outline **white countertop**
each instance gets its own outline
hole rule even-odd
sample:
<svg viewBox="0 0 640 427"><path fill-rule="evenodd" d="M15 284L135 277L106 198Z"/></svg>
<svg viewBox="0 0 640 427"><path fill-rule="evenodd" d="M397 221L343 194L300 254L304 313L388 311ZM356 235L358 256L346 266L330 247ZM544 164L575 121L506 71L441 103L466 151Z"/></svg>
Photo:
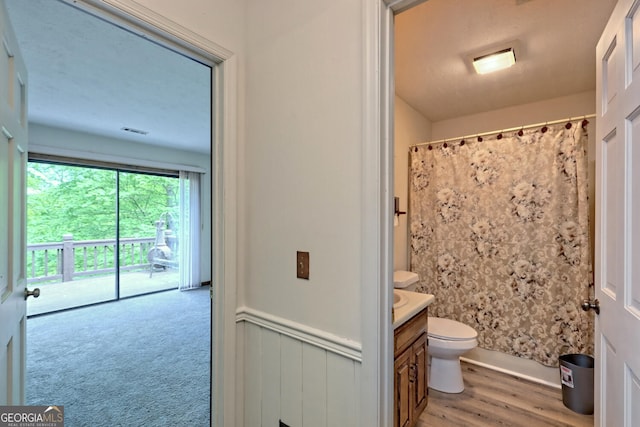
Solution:
<svg viewBox="0 0 640 427"><path fill-rule="evenodd" d="M435 299L432 294L427 294L402 290L400 289L394 289L394 293L399 294L403 300L407 301L398 307L394 308L393 326L394 330L403 324L432 303Z"/></svg>

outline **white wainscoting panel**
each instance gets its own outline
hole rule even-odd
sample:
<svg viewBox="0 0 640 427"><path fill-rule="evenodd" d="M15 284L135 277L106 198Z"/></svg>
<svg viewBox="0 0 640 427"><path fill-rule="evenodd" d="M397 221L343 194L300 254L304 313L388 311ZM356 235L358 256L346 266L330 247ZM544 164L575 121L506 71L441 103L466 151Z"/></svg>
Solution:
<svg viewBox="0 0 640 427"><path fill-rule="evenodd" d="M261 343L261 361L260 359L261 367L260 371L261 381L261 418L263 426L278 426L279 422L281 393L281 367L280 334L270 330L263 329L259 332L262 336Z"/></svg>
<svg viewBox="0 0 640 427"><path fill-rule="evenodd" d="M303 403L303 359L302 355L303 347L302 342L287 336L280 336L281 350L280 358L281 386L281 419L286 420L290 426L296 425L297 426L302 425Z"/></svg>
<svg viewBox="0 0 640 427"><path fill-rule="evenodd" d="M359 345L353 343L338 339L332 340L328 334L321 332L314 334L313 330L302 325L298 328L288 320L280 322L272 316L262 316L259 312L238 310L237 321L243 324L245 361L244 376L244 423L246 427L279 427L279 419L291 427L314 427L357 426L359 421L360 353ZM314 343L314 335L319 336ZM296 329L301 330L297 337Z"/></svg>
<svg viewBox="0 0 640 427"><path fill-rule="evenodd" d="M327 353L327 414L328 426L335 426L339 425L350 426L358 426L359 424L356 417L359 406L359 402L356 398L359 394L359 383L356 382L356 370L353 363L346 363L344 358L335 354Z"/></svg>
<svg viewBox="0 0 640 427"><path fill-rule="evenodd" d="M262 375L261 352L255 350L261 348L262 340L261 328L246 323L244 327L245 341L244 345L245 357L245 369L244 383L245 397L244 402L245 414L244 418L246 427L251 426L262 426L261 415Z"/></svg>
<svg viewBox="0 0 640 427"><path fill-rule="evenodd" d="M305 366L303 381L303 391L304 395L303 404L303 421L309 422L309 425L327 426L327 374L326 351L314 346L308 345L303 347L303 362Z"/></svg>

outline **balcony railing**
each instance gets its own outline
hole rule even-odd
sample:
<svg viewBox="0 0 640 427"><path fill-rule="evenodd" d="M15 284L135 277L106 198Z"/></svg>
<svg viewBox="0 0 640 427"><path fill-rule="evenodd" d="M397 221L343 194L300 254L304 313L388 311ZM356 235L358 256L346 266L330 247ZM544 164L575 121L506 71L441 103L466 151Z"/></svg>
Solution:
<svg viewBox="0 0 640 427"><path fill-rule="evenodd" d="M27 282L31 283L72 281L76 278L95 275L105 275L115 272L116 260L116 239L74 241L72 234L64 234L62 242L31 244L27 245ZM156 237L145 237L141 238L120 238L119 243L120 270L132 270L151 269L152 265L148 257L149 252L155 245ZM171 242L167 243L171 246Z"/></svg>

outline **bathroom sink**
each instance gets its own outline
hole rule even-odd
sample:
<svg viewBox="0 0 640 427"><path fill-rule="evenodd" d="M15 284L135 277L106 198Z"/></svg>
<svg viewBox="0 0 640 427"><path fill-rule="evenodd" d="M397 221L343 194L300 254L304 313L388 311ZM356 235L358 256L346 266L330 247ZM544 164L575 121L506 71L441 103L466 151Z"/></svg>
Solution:
<svg viewBox="0 0 640 427"><path fill-rule="evenodd" d="M394 309L397 308L404 306L408 301L408 299L394 290L394 298L393 305Z"/></svg>

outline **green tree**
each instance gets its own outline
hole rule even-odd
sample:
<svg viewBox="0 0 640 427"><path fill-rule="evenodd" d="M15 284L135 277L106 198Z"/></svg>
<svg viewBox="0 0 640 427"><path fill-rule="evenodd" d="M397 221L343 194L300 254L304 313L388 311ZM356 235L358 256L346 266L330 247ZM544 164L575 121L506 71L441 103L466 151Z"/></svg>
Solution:
<svg viewBox="0 0 640 427"><path fill-rule="evenodd" d="M59 242L64 234L71 233L76 240L111 239L115 237L116 227L116 207L119 202L120 238L155 236L155 221L163 218L167 227L177 227L179 209L178 178L83 167L33 162L29 162L28 169L27 223L28 243ZM119 200L116 199L116 181L118 173L120 182Z"/></svg>

